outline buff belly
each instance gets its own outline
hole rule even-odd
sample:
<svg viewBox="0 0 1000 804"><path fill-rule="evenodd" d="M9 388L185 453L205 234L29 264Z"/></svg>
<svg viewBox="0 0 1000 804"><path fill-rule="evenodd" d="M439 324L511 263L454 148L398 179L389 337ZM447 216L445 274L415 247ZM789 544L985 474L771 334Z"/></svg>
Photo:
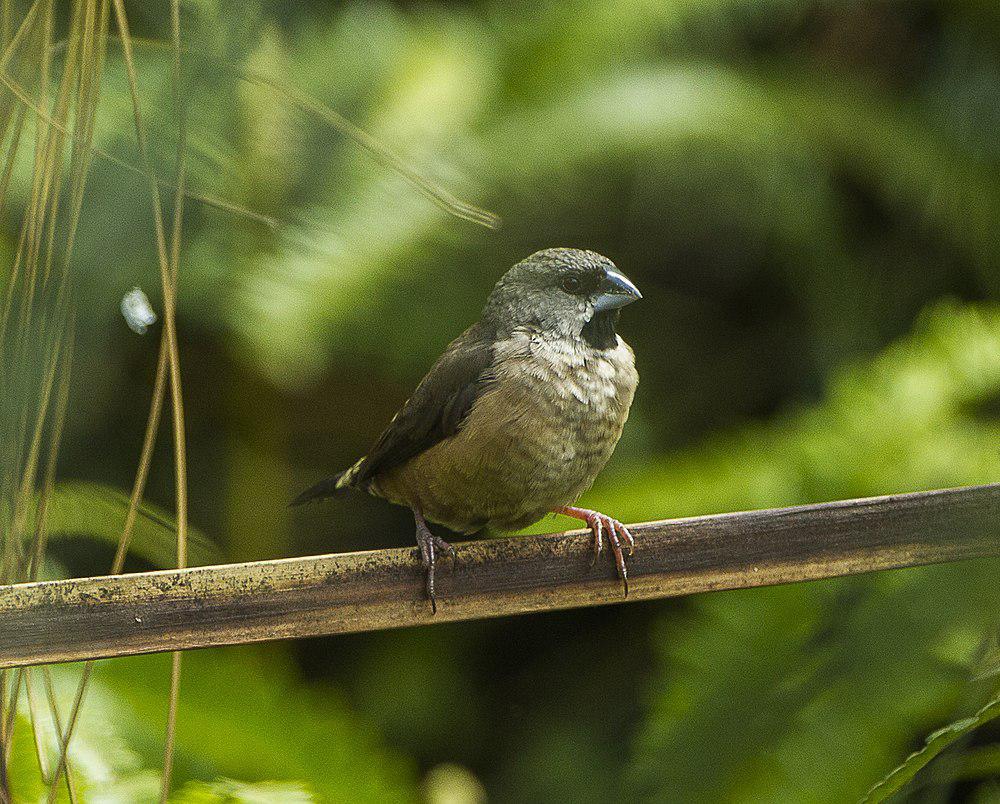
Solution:
<svg viewBox="0 0 1000 804"><path fill-rule="evenodd" d="M600 351L579 342L543 338L536 333L523 332L497 345L496 380L473 406L460 432L376 478L371 490L391 501L418 507L426 518L463 534L486 529L505 531L520 529L542 518L555 507L572 504L589 488L610 457L621 434L638 380L631 348L619 338L616 347Z"/></svg>

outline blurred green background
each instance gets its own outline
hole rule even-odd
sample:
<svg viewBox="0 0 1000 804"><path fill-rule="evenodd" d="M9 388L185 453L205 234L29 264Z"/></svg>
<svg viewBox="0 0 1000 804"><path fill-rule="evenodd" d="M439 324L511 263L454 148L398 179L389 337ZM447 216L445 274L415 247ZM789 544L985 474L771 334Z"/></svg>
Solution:
<svg viewBox="0 0 1000 804"><path fill-rule="evenodd" d="M585 501L627 522L994 481L1000 477L1000 13L996 2L696 1L187 3L183 6L190 187L278 219L276 227L188 200L178 298L192 521L229 561L411 544L409 513L361 496L290 511L286 503L307 484L349 464L366 449L448 341L475 319L492 284L515 260L549 245L591 248L610 256L645 293L623 316L619 332L634 346L642 381L617 454ZM177 800L461 801L854 801L941 727L974 713L997 692L998 565L982 563L597 609L190 654L185 661L178 730ZM76 363L58 476L128 491L135 473L156 362L159 328L133 335L118 312L123 293L140 285L163 312L149 198L143 179L99 159L93 165L71 273L77 313ZM71 757L93 800L143 801L157 794L169 661L152 657L99 664ZM913 801L1000 801L1000 732L995 723L964 733L901 794ZM503 218L496 232L453 217L283 92L239 79L239 70L260 73L313 96L377 137L422 175ZM166 7L130 3L143 98L160 176L172 176L175 131ZM96 143L114 155L138 163L120 49L109 47ZM51 574L106 572L117 533L68 523L51 545ZM1 226L0 253L9 264L31 177L16 171ZM174 497L171 443L165 429L154 458L148 498L169 511ZM33 801L32 741L16 742L11 779ZM129 561L134 570L172 563L168 541ZM69 696L76 669L60 668L55 678Z"/></svg>

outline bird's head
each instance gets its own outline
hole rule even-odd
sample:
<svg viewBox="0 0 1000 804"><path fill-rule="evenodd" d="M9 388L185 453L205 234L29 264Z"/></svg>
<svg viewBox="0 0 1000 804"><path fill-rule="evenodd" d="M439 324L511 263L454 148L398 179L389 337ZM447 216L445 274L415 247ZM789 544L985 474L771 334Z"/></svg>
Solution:
<svg viewBox="0 0 1000 804"><path fill-rule="evenodd" d="M608 348L616 342L614 327L620 308L641 298L639 290L608 258L591 251L563 248L553 248L537 252L513 266L499 281L488 298L483 314L484 319L507 331L520 327L532 327L544 332L566 337L582 337L598 348Z"/></svg>

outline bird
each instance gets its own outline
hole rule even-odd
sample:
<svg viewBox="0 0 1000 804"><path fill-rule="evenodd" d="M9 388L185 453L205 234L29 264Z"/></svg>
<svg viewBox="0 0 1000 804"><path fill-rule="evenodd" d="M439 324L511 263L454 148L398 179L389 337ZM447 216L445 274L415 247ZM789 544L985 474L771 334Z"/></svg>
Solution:
<svg viewBox="0 0 1000 804"><path fill-rule="evenodd" d="M509 268L490 293L478 321L452 340L367 453L348 468L313 485L293 500L293 506L354 490L364 491L412 510L420 559L425 571L425 594L436 614L435 571L439 554L451 557L453 570L458 557L454 547L429 529L430 521L459 534L517 531L554 512L583 521L591 532L595 562L608 542L626 598L629 592L625 547L632 556L636 540L624 524L600 512L575 505L607 463L623 431L638 382L633 350L615 331L621 308L643 297L638 289L609 258L590 250L551 247L534 253Z"/></svg>

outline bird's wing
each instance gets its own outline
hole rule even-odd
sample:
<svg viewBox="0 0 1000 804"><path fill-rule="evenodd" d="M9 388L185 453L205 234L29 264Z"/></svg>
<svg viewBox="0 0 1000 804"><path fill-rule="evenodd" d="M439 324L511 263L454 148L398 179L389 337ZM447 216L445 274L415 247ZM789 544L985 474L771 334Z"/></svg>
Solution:
<svg viewBox="0 0 1000 804"><path fill-rule="evenodd" d="M341 486L363 486L378 474L402 463L458 432L474 403L489 386L493 378L492 368L494 363L493 340L480 324L475 324L453 341L427 374L379 438L369 454L346 472Z"/></svg>

